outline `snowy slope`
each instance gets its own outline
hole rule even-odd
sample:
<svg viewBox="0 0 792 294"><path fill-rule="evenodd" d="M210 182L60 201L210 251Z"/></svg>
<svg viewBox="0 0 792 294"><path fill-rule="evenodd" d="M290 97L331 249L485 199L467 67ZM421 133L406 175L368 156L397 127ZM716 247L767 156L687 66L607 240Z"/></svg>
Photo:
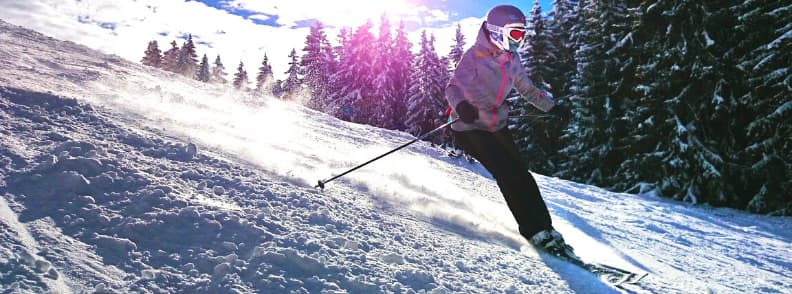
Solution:
<svg viewBox="0 0 792 294"><path fill-rule="evenodd" d="M0 22L0 250L0 292L199 293L257 292L358 293L396 292L469 293L606 293L622 291L640 293L792 293L792 220L751 215L734 210L687 206L653 197L611 193L597 188L536 175L557 227L583 258L652 273L642 285L617 290L576 268L534 252L520 237L491 177L481 166L442 156L444 152L421 142L328 185L324 192L311 187L317 182L413 139L407 134L347 123L270 97L257 98L192 81Z"/></svg>

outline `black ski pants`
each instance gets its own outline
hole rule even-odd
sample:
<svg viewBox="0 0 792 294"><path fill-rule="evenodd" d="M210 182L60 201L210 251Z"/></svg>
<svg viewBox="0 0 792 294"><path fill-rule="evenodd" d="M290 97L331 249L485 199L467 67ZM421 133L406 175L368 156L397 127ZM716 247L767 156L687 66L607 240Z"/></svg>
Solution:
<svg viewBox="0 0 792 294"><path fill-rule="evenodd" d="M518 148L509 129L505 127L496 132L477 130L457 132L452 132L456 144L482 164L494 177L505 199L507 204L518 224L521 235L528 239L541 230L552 228L551 219L547 208L541 195L535 180L525 165L519 154Z"/></svg>

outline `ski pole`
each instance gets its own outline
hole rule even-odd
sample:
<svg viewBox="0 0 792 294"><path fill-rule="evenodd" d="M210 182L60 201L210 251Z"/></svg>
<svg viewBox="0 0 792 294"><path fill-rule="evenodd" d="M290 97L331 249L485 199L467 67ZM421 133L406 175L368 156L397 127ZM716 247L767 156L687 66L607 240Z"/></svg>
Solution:
<svg viewBox="0 0 792 294"><path fill-rule="evenodd" d="M457 118L440 126L435 129L416 138L411 141L404 144L377 157L370 160L353 168L331 178L326 180L319 180L317 185L314 187L317 188L324 189L325 184L330 182L345 175L365 166L388 155L406 147L420 140L422 140L443 129L451 125L459 120L459 118Z"/></svg>
<svg viewBox="0 0 792 294"><path fill-rule="evenodd" d="M511 116L507 117L510 119L529 118L535 118L537 119L542 118L546 118L553 117L550 115L545 115L539 114L541 115L521 115Z"/></svg>

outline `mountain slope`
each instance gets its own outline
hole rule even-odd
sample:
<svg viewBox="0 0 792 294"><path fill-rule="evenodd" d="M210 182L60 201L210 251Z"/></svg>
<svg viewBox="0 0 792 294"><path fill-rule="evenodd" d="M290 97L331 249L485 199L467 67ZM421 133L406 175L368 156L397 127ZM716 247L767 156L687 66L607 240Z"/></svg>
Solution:
<svg viewBox="0 0 792 294"><path fill-rule="evenodd" d="M538 293L576 292L603 293L619 291L578 269L526 248L490 176L479 166L452 158L421 142L328 185L326 192L313 189L311 185L412 139L408 134L351 124L269 97L255 97L188 80L2 22L0 22L0 169L0 290L27 292L244 292L509 292ZM628 292L788 292L791 288L792 233L790 219L748 215L737 211L684 206L652 197L610 193L596 188L536 175L556 224L583 257L652 273L641 287L630 287Z"/></svg>

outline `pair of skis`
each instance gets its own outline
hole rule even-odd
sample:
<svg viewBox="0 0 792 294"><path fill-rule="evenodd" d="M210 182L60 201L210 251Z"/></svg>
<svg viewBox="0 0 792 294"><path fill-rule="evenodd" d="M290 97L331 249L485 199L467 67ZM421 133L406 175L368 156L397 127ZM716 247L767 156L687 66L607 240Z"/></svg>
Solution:
<svg viewBox="0 0 792 294"><path fill-rule="evenodd" d="M636 285L649 274L647 272L639 273L627 270L617 267L600 263L585 262L573 253L565 252L560 254L547 253L565 261L566 261L590 272L598 277L610 285L615 287L622 288L627 285Z"/></svg>

